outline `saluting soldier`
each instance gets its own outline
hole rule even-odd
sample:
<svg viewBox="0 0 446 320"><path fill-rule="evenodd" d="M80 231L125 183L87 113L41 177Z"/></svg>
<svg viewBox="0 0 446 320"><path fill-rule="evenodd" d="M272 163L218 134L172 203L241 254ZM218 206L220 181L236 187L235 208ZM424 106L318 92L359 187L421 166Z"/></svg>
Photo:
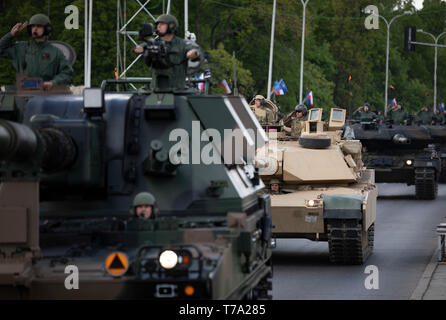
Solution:
<svg viewBox="0 0 446 320"><path fill-rule="evenodd" d="M407 120L409 119L409 114L404 110L404 106L403 103L399 103L395 106L391 108L393 109L389 112L389 118L392 119L394 124L396 125L407 124Z"/></svg>
<svg viewBox="0 0 446 320"><path fill-rule="evenodd" d="M72 83L73 70L61 50L49 43L48 40L52 30L51 24L49 18L43 14L37 14L32 16L29 22L21 23L17 23L0 41L0 56L14 60L13 64L17 72L26 74L29 77L37 77L43 79L43 89L50 90L55 85L62 85ZM32 40L26 41L22 41L14 43L14 39L25 27Z"/></svg>
<svg viewBox="0 0 446 320"><path fill-rule="evenodd" d="M435 124L435 122L436 118L434 113L430 111L428 106L423 106L416 116L415 121L417 124L430 125Z"/></svg>
<svg viewBox="0 0 446 320"><path fill-rule="evenodd" d="M284 131L291 135L293 137L300 137L302 129L303 129L303 122L307 120L308 112L307 108L304 104L300 104L296 106L294 111L287 115L283 120L283 127Z"/></svg>

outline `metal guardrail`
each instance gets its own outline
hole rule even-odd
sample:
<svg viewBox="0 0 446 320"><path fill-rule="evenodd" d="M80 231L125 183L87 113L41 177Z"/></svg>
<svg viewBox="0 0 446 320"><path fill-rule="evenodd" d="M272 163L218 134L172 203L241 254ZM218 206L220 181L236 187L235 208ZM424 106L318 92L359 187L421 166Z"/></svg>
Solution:
<svg viewBox="0 0 446 320"><path fill-rule="evenodd" d="M446 260L446 242L445 244L446 236L446 223L442 223L437 226L438 244L438 261L441 262L445 262Z"/></svg>

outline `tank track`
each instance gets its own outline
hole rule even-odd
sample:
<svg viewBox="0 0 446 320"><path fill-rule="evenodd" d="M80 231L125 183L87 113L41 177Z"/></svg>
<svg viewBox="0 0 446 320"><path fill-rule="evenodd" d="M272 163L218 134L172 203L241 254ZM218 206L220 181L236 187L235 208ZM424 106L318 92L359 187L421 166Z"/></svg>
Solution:
<svg viewBox="0 0 446 320"><path fill-rule="evenodd" d="M360 265L364 263L372 251L374 246L374 227L373 223L365 233L362 229L361 221L352 219L347 220L337 219L332 219L327 222L328 241L329 249L329 256L330 262L338 264Z"/></svg>
<svg viewBox="0 0 446 320"><path fill-rule="evenodd" d="M415 180L416 198L424 200L432 200L436 198L438 191L438 184L436 180L436 176L435 169L431 168L415 168Z"/></svg>

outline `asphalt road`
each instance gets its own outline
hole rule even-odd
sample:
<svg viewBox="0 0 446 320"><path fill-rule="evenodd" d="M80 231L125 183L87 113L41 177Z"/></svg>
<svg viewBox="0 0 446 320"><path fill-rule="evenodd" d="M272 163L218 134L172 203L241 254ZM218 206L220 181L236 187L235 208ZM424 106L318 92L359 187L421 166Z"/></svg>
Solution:
<svg viewBox="0 0 446 320"><path fill-rule="evenodd" d="M277 239L277 246L273 251L273 263L274 267L273 284L273 299L281 299L286 300L293 299L332 299L336 300L343 299L409 299L417 285L436 248L437 242L435 231L436 227L446 215L446 185L439 185L439 193L437 199L433 201L423 201L415 200L414 195L415 191L413 186L409 187L403 184L378 184L379 194L377 210L377 219L375 223L375 249L363 266L342 266L330 264L328 256L328 244L324 242L314 242L303 239ZM364 273L367 265L373 265L377 267L379 272L379 290L367 290L364 283L369 274Z"/></svg>

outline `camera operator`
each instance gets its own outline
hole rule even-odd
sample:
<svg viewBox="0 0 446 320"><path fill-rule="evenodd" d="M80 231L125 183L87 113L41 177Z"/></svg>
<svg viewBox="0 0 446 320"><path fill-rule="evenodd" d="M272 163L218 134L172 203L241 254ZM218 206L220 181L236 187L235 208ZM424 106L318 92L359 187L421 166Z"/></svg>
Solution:
<svg viewBox="0 0 446 320"><path fill-rule="evenodd" d="M177 20L173 15L163 14L158 17L155 23L157 38L149 44L140 45L135 47L134 52L140 54L144 54L146 64L152 68L152 87L162 90L171 89L177 89L182 90L186 88L186 75L188 64L188 60L195 61L202 58L199 46L192 41L179 38L176 35L179 25Z"/></svg>

